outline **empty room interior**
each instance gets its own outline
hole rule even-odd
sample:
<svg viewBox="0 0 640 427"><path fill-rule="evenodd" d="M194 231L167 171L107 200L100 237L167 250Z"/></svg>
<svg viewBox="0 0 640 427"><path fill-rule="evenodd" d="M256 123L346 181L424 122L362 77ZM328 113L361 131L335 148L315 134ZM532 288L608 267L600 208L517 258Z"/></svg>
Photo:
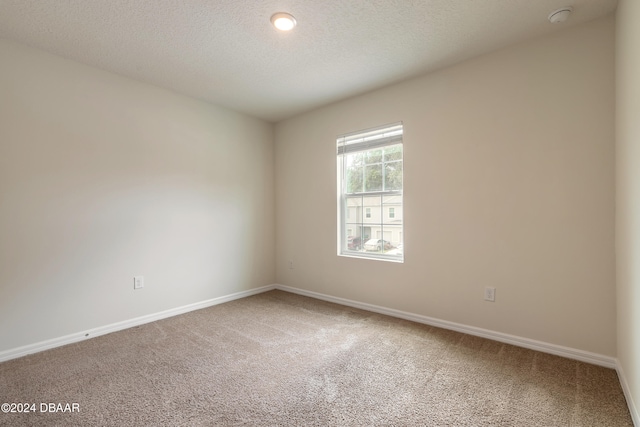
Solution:
<svg viewBox="0 0 640 427"><path fill-rule="evenodd" d="M0 0L0 405L0 425L640 425L640 2L633 0L461 0L330 2L295 1L27 1ZM279 13L294 16L289 32L273 27Z"/></svg>

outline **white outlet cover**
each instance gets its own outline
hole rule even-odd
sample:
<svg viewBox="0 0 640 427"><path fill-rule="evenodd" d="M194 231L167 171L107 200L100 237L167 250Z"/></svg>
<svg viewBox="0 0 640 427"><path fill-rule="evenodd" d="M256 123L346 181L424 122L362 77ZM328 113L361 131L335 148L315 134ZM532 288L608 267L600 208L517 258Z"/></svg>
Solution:
<svg viewBox="0 0 640 427"><path fill-rule="evenodd" d="M486 287L485 290L484 295L484 299L487 301L495 302L495 288L493 287Z"/></svg>
<svg viewBox="0 0 640 427"><path fill-rule="evenodd" d="M134 289L137 289L144 288L144 276L134 276Z"/></svg>

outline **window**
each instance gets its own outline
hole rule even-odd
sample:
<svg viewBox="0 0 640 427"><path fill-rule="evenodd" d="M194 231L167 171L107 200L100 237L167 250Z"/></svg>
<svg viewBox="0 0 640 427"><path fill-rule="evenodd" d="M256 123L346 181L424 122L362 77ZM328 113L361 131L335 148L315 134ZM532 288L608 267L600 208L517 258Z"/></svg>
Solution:
<svg viewBox="0 0 640 427"><path fill-rule="evenodd" d="M358 132L341 136L337 140L338 188L338 216L339 220L338 241L338 255L352 256L399 261L403 261L403 223L402 219L403 199L403 126L401 122L383 127Z"/></svg>

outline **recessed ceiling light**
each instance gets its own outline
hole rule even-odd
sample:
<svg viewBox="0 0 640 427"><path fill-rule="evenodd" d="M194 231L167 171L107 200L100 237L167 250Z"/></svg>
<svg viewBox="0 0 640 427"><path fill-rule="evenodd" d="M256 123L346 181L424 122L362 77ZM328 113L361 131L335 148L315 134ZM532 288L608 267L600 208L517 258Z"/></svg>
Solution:
<svg viewBox="0 0 640 427"><path fill-rule="evenodd" d="M271 21L274 26L278 29L282 31L289 31L296 26L296 21L294 17L290 14L285 12L280 12L275 14L271 17Z"/></svg>

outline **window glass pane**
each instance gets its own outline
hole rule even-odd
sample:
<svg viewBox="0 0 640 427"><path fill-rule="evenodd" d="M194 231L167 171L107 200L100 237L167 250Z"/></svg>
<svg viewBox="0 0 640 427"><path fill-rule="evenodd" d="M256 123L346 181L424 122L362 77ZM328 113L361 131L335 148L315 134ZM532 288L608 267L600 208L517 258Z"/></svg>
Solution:
<svg viewBox="0 0 640 427"><path fill-rule="evenodd" d="M363 203L362 196L347 196L346 199L346 203L345 210L349 210L349 216L350 222L360 222L363 214L362 209Z"/></svg>
<svg viewBox="0 0 640 427"><path fill-rule="evenodd" d="M383 187L382 182L382 164L375 164L373 165L366 165L364 170L365 174L364 191L368 192L373 191L382 191Z"/></svg>
<svg viewBox="0 0 640 427"><path fill-rule="evenodd" d="M347 184L346 191L348 193L353 193L362 192L363 184L363 166L353 166L348 168L346 172L346 186Z"/></svg>
<svg viewBox="0 0 640 427"><path fill-rule="evenodd" d="M368 164L376 163L380 163L382 160L382 149L374 149L376 150L371 150L364 152L365 154L365 162Z"/></svg>
<svg viewBox="0 0 640 427"><path fill-rule="evenodd" d="M402 190L403 166L402 161L393 161L395 162L385 163L385 190L389 191Z"/></svg>
<svg viewBox="0 0 640 427"><path fill-rule="evenodd" d="M368 224L381 222L381 197L377 195L373 196L366 196L362 198L366 213L365 218L363 222Z"/></svg>
<svg viewBox="0 0 640 427"><path fill-rule="evenodd" d="M363 153L354 153L346 156L346 192L350 193L363 192L363 166L364 164Z"/></svg>
<svg viewBox="0 0 640 427"><path fill-rule="evenodd" d="M389 254L400 255L403 247L402 234L403 229L402 216L402 197L399 195L383 196L383 205L385 210L389 212L389 216L385 217L382 225L383 229L383 239L390 243L390 249L385 253Z"/></svg>
<svg viewBox="0 0 640 427"><path fill-rule="evenodd" d="M386 147L384 150L384 159L386 162L396 160L401 160L402 158L402 146L400 145L394 145L396 146Z"/></svg>
<svg viewBox="0 0 640 427"><path fill-rule="evenodd" d="M342 250L357 251L362 249L363 218L364 214L363 207L363 201L361 196L353 196L351 197L346 197L344 209L347 212L348 218L345 223L345 234L346 242L341 243Z"/></svg>
<svg viewBox="0 0 640 427"><path fill-rule="evenodd" d="M361 223L346 223L347 231L347 250L354 251L358 251L362 250L363 242L364 225Z"/></svg>

